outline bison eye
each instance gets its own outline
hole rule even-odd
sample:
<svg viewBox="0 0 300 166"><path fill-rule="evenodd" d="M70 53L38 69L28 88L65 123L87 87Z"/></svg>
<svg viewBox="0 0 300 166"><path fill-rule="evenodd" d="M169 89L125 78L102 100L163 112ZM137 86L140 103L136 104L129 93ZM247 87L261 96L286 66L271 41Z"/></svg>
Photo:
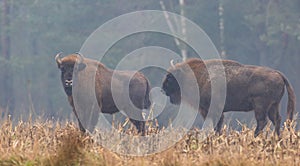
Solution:
<svg viewBox="0 0 300 166"><path fill-rule="evenodd" d="M173 81L175 79L173 75L172 74L168 74L167 77L167 81Z"/></svg>

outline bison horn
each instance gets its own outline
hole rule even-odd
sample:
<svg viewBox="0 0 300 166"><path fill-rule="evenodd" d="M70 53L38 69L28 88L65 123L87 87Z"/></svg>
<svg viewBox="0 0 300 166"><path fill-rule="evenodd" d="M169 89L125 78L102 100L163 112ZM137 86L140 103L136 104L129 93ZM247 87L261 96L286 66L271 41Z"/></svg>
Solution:
<svg viewBox="0 0 300 166"><path fill-rule="evenodd" d="M174 68L175 68L174 60L173 58L170 62L171 67Z"/></svg>
<svg viewBox="0 0 300 166"><path fill-rule="evenodd" d="M74 54L77 54L79 58L78 63L79 64L81 64L83 61L83 55L81 53L77 52Z"/></svg>
<svg viewBox="0 0 300 166"><path fill-rule="evenodd" d="M55 59L58 65L60 65L62 62L60 57L62 53L61 51L60 53L58 53L55 57Z"/></svg>

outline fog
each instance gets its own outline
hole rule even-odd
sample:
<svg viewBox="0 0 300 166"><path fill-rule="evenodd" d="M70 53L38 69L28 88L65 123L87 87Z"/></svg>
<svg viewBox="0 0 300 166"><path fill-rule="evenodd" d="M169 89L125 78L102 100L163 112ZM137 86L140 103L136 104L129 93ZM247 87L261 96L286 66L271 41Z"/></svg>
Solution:
<svg viewBox="0 0 300 166"><path fill-rule="evenodd" d="M179 14L183 12L185 17L192 21L206 33L216 48L211 52L218 51L222 58L234 60L246 64L265 66L281 71L289 80L294 89L296 97L300 95L300 78L298 72L300 68L300 3L292 0L273 2L255 0L241 3L237 0L212 1L198 0L189 0L182 6L176 1L158 1L154 0L144 1L91 0L91 1L76 0L58 1L37 0L15 1L1 0L0 35L1 40L0 51L0 111L1 119L5 119L9 114L14 121L34 118L76 121L60 80L60 72L54 59L55 55L61 51L65 55L80 51L91 34L102 25L123 14L143 10L162 10L162 3L167 11ZM176 119L178 107L170 103L168 98L160 93L160 89L170 58L166 58L166 52L144 51L135 51L147 47L164 48L174 55L176 62L181 62L184 56L190 57L215 58L210 52L211 48L199 42L200 52L183 40L196 39L188 35L193 34L190 29L177 19L171 20L168 24L168 17L162 16L166 21L164 26L172 31L172 25L175 30L184 34L176 39L171 35L158 32L144 31L126 36L116 42L106 50L104 56L100 53L87 54L83 55L100 61L110 68L115 69L123 60L127 58L125 70L140 65L138 69L145 74L151 83L152 89L151 93L152 99L156 105L152 108L161 125L168 125L171 119ZM253 112L247 113L235 113L226 113L226 124L234 128L240 128L239 122L249 124L254 122ZM285 121L287 98L285 94L282 100L280 113ZM102 33L105 42L119 35L116 31ZM121 27L121 31L128 32L135 28L134 23L128 23L124 22L126 26ZM199 115L195 122L195 126L202 126L203 120ZM147 64L154 61L162 63L161 67ZM297 114L300 106L298 97L295 114ZM145 22L145 24L156 26L154 18L152 22ZM93 47L103 47L100 42ZM299 116L295 115L296 120L299 121ZM134 53L134 57L127 56ZM208 41L204 38L199 41ZM184 28L187 32L182 31Z"/></svg>

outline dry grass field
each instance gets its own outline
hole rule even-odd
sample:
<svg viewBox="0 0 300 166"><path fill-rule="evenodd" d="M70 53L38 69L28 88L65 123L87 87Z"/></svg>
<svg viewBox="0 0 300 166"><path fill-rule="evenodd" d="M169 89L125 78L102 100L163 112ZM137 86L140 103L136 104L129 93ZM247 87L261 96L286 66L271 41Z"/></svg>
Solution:
<svg viewBox="0 0 300 166"><path fill-rule="evenodd" d="M298 131L283 129L281 139L274 137L269 125L262 134L254 138L252 129L244 127L242 131L227 130L225 125L223 135L217 135L213 134L204 140L198 141L197 136L201 131L193 130L174 146L162 152L142 157L125 156L113 153L97 144L87 135L82 135L77 128L76 124L70 123L66 123L62 124L50 121L38 121L40 120L25 122L20 121L15 125L9 120L2 120L0 128L0 165L24 165L28 166L35 165L133 165L161 165L165 166L196 165L288 165L300 165L300 132Z"/></svg>

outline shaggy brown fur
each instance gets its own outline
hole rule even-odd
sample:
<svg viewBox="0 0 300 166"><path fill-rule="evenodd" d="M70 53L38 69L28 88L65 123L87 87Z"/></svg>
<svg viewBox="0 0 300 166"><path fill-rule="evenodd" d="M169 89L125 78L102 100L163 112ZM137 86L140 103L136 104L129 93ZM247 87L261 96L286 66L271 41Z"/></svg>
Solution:
<svg viewBox="0 0 300 166"><path fill-rule="evenodd" d="M204 61L194 58L181 63L179 63L169 69L168 73L163 81L163 85L162 88L170 99L171 103L176 104L180 104L181 100L181 96L184 101L188 102L193 99L187 94L181 94L180 88L184 89L192 86L186 86L187 81L183 81L195 76L199 87L192 87L193 88L199 88L200 98L199 106L195 106L200 112L205 119L206 117L210 106L211 94L211 81L213 80L208 73L207 67L211 70L215 78L218 77L218 71L222 70L221 63L223 64L225 72L227 93L223 112L234 111L254 111L257 122L257 126L255 132L256 137L263 129L267 123L267 116L271 120L275 128L277 135L280 135L280 128L281 118L279 112L279 104L284 92L284 86L286 86L288 97L287 116L289 120L293 120L293 115L295 108L295 95L293 89L284 75L278 71L265 67L246 65L241 64L237 62L229 60L208 60ZM216 126L215 130L220 133L223 121L223 113ZM180 86L178 82L183 82ZM188 67L192 70L187 70Z"/></svg>
<svg viewBox="0 0 300 166"><path fill-rule="evenodd" d="M109 69L99 62L88 58L84 58L81 54L77 53L78 54L72 54L62 58L59 58L60 54L57 55L56 60L58 67L61 71L61 80L68 98L70 104L73 108L73 111L78 120L80 130L84 132L86 128L93 132L99 116L99 112L111 114L124 110L126 114L137 118L131 118L130 120L136 127L139 133L145 134L145 122L140 120L142 117L141 109L147 109L150 107L151 103L149 99L149 82L145 76L141 72L125 71L118 71ZM95 86L95 91L91 91L91 86ZM95 79L94 85L89 81ZM75 65L78 69L73 73ZM124 94L129 90L129 96ZM116 105L116 100L122 104ZM76 100L72 97L75 97L72 93L76 94ZM99 107L95 107L95 103L97 103ZM114 97L117 96L117 99L113 98L113 94L114 92ZM76 86L75 91L72 88ZM128 84L126 88L126 80ZM112 91L112 87L116 89ZM77 110L74 109L76 105ZM74 103L75 100L78 103Z"/></svg>

